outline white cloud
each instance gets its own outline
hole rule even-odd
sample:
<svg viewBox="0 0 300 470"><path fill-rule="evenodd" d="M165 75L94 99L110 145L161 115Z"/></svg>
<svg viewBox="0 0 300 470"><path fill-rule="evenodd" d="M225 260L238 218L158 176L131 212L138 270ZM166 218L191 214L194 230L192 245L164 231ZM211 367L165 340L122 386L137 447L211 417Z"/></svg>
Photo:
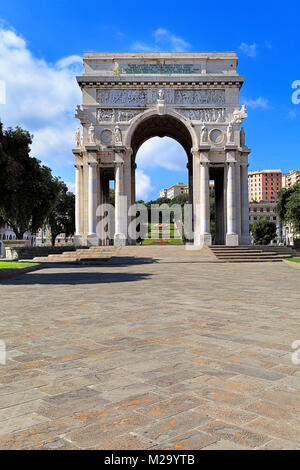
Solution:
<svg viewBox="0 0 300 470"><path fill-rule="evenodd" d="M69 191L73 193L75 193L75 183L71 182L65 182L65 183L67 186Z"/></svg>
<svg viewBox="0 0 300 470"><path fill-rule="evenodd" d="M153 35L156 43L159 43L164 44L170 47L173 52L182 52L186 50L186 49L190 47L190 44L180 37L175 35L169 31L165 29L161 28L159 28L154 31Z"/></svg>
<svg viewBox="0 0 300 470"><path fill-rule="evenodd" d="M256 57L257 53L257 44L255 43L251 44L251 45L245 42L242 42L239 47L240 50L248 56L253 58Z"/></svg>
<svg viewBox="0 0 300 470"><path fill-rule="evenodd" d="M257 99L247 99L241 100L242 103L247 105L248 107L256 109L259 108L264 109L268 109L270 106L268 100L262 97L258 97Z"/></svg>
<svg viewBox="0 0 300 470"><path fill-rule="evenodd" d="M29 49L25 40L12 30L0 28L0 80L4 80L6 84L6 105L0 105L0 117L5 127L18 125L30 131L34 136L31 154L37 157L50 166L54 163L64 167L73 164L73 156L71 150L74 144L74 138L75 130L78 125L74 116L75 106L81 102L81 93L74 76L81 73L81 58L76 55L65 57L53 64L35 56Z"/></svg>
<svg viewBox="0 0 300 470"><path fill-rule="evenodd" d="M189 43L179 36L178 36L163 28L157 28L152 34L154 41L148 44L140 41L137 41L132 44L131 49L135 51L146 52L165 50L172 52L181 52L185 51L190 47Z"/></svg>
<svg viewBox="0 0 300 470"><path fill-rule="evenodd" d="M147 168L160 167L174 171L181 171L186 169L187 158L186 153L183 148L178 142L171 138L167 137L162 138L158 137L153 137L145 142L138 151L136 159L138 167Z"/></svg>
<svg viewBox="0 0 300 470"><path fill-rule="evenodd" d="M145 174L143 170L139 168L137 168L136 173L136 200L147 200L154 189L154 187L152 186L150 177L146 174Z"/></svg>
<svg viewBox="0 0 300 470"><path fill-rule="evenodd" d="M135 51L146 52L152 52L157 50L157 47L155 46L150 46L142 42L138 41L137 41L132 44L131 49Z"/></svg>

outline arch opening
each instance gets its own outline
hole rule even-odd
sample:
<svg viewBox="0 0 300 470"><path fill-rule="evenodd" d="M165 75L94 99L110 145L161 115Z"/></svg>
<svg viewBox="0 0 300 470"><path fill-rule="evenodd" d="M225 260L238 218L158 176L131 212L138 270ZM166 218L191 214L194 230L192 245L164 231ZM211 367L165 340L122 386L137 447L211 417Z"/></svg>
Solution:
<svg viewBox="0 0 300 470"><path fill-rule="evenodd" d="M136 199L136 158L138 151L143 144L150 139L157 137L163 138L166 137L173 139L182 147L185 152L187 159L186 166L188 173L187 183L188 187L188 201L191 205L193 202L193 174L192 155L191 150L193 146L193 142L191 134L187 126L178 119L171 115L162 115L162 116L155 114L146 118L137 125L132 134L130 143L132 150L131 162L132 172L131 176L132 186L132 198L133 203ZM163 163L158 166L163 166ZM174 184L179 182L174 181ZM164 158L162 154L161 158Z"/></svg>

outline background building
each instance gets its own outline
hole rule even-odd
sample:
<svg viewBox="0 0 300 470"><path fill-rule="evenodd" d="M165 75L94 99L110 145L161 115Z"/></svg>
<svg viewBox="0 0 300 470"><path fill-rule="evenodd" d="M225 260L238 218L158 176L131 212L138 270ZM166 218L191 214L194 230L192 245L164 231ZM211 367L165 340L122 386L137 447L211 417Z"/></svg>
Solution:
<svg viewBox="0 0 300 470"><path fill-rule="evenodd" d="M258 203L249 203L249 223L253 223L261 219L265 219L276 223L276 239L273 240L272 244L277 244L282 242L282 230L280 222L278 215L274 211L276 204L275 202L262 202Z"/></svg>
<svg viewBox="0 0 300 470"><path fill-rule="evenodd" d="M292 186L297 183L300 183L300 170L293 170L288 173L282 175L282 187L286 188L290 188Z"/></svg>
<svg viewBox="0 0 300 470"><path fill-rule="evenodd" d="M180 182L166 189L162 189L159 194L160 199L161 198L163 197L167 198L172 199L179 195L188 194L188 185Z"/></svg>
<svg viewBox="0 0 300 470"><path fill-rule="evenodd" d="M282 174L281 170L271 170L254 171L248 173L248 186L249 202L258 201L277 202L278 198L278 194L282 186Z"/></svg>
<svg viewBox="0 0 300 470"><path fill-rule="evenodd" d="M3 249L2 242L6 240L16 240L16 236L14 232L10 226L8 224L4 223L4 224L0 225L0 255L4 254L3 253ZM27 240L31 240L31 245L35 247L36 241L36 235L29 232L25 232L23 236L23 239Z"/></svg>

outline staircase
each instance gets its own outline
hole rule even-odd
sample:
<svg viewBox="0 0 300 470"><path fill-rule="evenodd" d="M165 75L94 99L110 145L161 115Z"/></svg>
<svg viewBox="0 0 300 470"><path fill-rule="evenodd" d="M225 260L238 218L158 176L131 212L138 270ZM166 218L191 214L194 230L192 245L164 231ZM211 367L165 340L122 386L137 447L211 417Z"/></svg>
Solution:
<svg viewBox="0 0 300 470"><path fill-rule="evenodd" d="M294 253L293 249L285 247L269 246L232 246L214 245L209 248L219 260L225 262L280 262L284 259L292 257Z"/></svg>
<svg viewBox="0 0 300 470"><path fill-rule="evenodd" d="M95 263L96 264L100 262L105 261L116 255L120 247L108 246L92 246L90 247L82 247L77 249L73 246L73 250L68 250L64 251L52 253L42 256L39 254L33 258L33 261L39 262L54 263L77 263L84 264L86 263L91 264Z"/></svg>

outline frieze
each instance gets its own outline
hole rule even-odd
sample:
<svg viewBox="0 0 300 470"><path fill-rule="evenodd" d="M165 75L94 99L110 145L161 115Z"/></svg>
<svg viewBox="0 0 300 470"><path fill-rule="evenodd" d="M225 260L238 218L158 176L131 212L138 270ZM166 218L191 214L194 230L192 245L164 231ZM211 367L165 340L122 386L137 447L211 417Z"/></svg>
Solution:
<svg viewBox="0 0 300 470"><path fill-rule="evenodd" d="M159 98L159 90L154 88L145 90L137 89L97 89L97 93L96 98L98 103L102 105L121 105L143 106L152 105L156 103ZM190 90L172 89L164 88L164 99L166 104L177 105L225 104L225 90L220 89L196 90Z"/></svg>
<svg viewBox="0 0 300 470"><path fill-rule="evenodd" d="M174 110L191 121L197 121L211 123L209 122L216 123L220 123L225 122L226 117L226 113L225 108L213 108L191 109L186 109L178 108Z"/></svg>
<svg viewBox="0 0 300 470"><path fill-rule="evenodd" d="M126 109L106 108L98 108L96 112L97 121L100 123L103 122L128 122L141 112L141 110Z"/></svg>

